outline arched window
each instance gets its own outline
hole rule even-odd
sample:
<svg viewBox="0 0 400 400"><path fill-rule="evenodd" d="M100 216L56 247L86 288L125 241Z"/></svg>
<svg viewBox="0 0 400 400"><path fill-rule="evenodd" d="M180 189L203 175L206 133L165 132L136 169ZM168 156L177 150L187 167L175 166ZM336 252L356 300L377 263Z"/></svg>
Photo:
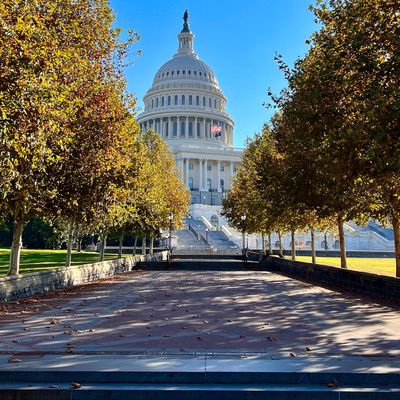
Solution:
<svg viewBox="0 0 400 400"><path fill-rule="evenodd" d="M151 106L152 110L154 107L154 99L152 99Z"/></svg>
<svg viewBox="0 0 400 400"><path fill-rule="evenodd" d="M190 120L188 125L189 133L189 137L193 137L193 122L191 121Z"/></svg>
<svg viewBox="0 0 400 400"><path fill-rule="evenodd" d="M185 123L183 120L180 124L180 129L181 127L180 132L181 132L180 135L182 137L186 136L185 135Z"/></svg>
<svg viewBox="0 0 400 400"><path fill-rule="evenodd" d="M174 105L178 105L178 95L175 95L174 98Z"/></svg>
<svg viewBox="0 0 400 400"><path fill-rule="evenodd" d="M207 106L206 105L206 99L207 98L203 97L203 107Z"/></svg>
<svg viewBox="0 0 400 400"><path fill-rule="evenodd" d="M182 72L183 76L185 74L185 70L183 70Z"/></svg>
<svg viewBox="0 0 400 400"><path fill-rule="evenodd" d="M178 69L177 74L178 76L180 71Z"/></svg>
<svg viewBox="0 0 400 400"><path fill-rule="evenodd" d="M175 136L176 138L177 134L177 121L174 121L173 124L173 136Z"/></svg>
<svg viewBox="0 0 400 400"><path fill-rule="evenodd" d="M334 247L335 250L339 250L340 248L340 241L338 240L336 240L333 247Z"/></svg>
<svg viewBox="0 0 400 400"><path fill-rule="evenodd" d="M171 97L169 94L167 102L168 106L172 105L171 104Z"/></svg>
<svg viewBox="0 0 400 400"><path fill-rule="evenodd" d="M189 177L188 184L190 190L193 190L193 178L191 177Z"/></svg>
<svg viewBox="0 0 400 400"><path fill-rule="evenodd" d="M279 240L275 242L275 248L278 248L276 249L280 248L280 244Z"/></svg>
<svg viewBox="0 0 400 400"><path fill-rule="evenodd" d="M217 106L217 102L215 98L214 100L214 107L216 110Z"/></svg>
<svg viewBox="0 0 400 400"><path fill-rule="evenodd" d="M192 105L192 95L189 95L189 105Z"/></svg>
<svg viewBox="0 0 400 400"><path fill-rule="evenodd" d="M164 95L161 99L161 106L164 107Z"/></svg>
<svg viewBox="0 0 400 400"><path fill-rule="evenodd" d="M211 98L209 98L209 105L210 109L212 106L211 102Z"/></svg>
<svg viewBox="0 0 400 400"><path fill-rule="evenodd" d="M200 103L199 96L196 96L196 104L198 107Z"/></svg>
<svg viewBox="0 0 400 400"><path fill-rule="evenodd" d="M185 105L185 95L182 95L181 100L181 104L184 105Z"/></svg>
<svg viewBox="0 0 400 400"><path fill-rule="evenodd" d="M224 180L222 179L220 179L220 187L222 192L224 192Z"/></svg>
<svg viewBox="0 0 400 400"><path fill-rule="evenodd" d="M157 96L156 101L156 107L160 106L159 105L159 99Z"/></svg>
<svg viewBox="0 0 400 400"><path fill-rule="evenodd" d="M325 240L321 242L321 249L328 250L329 248L329 247L326 241Z"/></svg>

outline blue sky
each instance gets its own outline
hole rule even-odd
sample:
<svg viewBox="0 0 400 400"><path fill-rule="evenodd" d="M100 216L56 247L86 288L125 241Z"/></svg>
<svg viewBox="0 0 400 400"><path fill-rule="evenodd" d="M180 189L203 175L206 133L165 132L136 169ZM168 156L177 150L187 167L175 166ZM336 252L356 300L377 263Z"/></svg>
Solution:
<svg viewBox="0 0 400 400"><path fill-rule="evenodd" d="M116 21L115 25L124 29L133 29L140 34L141 40L133 49L142 51L142 55L134 58L134 64L126 69L129 90L138 97L138 107L143 107L142 98L151 85L155 74L160 66L172 57L178 47L177 36L182 27L182 17L184 10L188 8L190 27L195 36L194 48L199 57L214 70L221 88L228 99L227 110L235 120L234 143L236 147L243 147L246 138L261 130L263 123L270 119L272 112L261 105L268 100L266 93L270 86L275 93L285 86L285 81L274 60L275 52L281 53L290 66L299 57L304 55L308 47L305 42L317 28L313 14L307 9L312 0L196 0L110 0L110 4L116 14Z"/></svg>

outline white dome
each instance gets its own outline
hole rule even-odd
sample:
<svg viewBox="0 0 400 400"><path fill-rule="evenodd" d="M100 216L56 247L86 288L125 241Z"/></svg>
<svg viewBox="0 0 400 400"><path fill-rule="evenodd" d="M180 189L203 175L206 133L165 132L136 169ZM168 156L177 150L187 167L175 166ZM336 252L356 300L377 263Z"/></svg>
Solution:
<svg viewBox="0 0 400 400"><path fill-rule="evenodd" d="M218 87L218 82L212 69L194 54L181 55L177 54L170 60L163 64L157 72L153 81L153 86L159 83L172 83L182 81L193 81L193 83L210 83L213 85Z"/></svg>

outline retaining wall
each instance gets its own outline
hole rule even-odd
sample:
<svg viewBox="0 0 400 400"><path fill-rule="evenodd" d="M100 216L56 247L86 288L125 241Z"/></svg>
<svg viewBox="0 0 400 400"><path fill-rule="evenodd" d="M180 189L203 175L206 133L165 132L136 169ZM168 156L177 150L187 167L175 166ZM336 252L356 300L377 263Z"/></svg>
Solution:
<svg viewBox="0 0 400 400"><path fill-rule="evenodd" d="M400 304L400 279L398 278L381 275L322 265L289 260L273 256L268 256L260 264L269 271L280 272L291 277L302 279L313 283L320 284L336 289L354 292Z"/></svg>
<svg viewBox="0 0 400 400"><path fill-rule="evenodd" d="M132 257L74 266L66 268L65 267L20 275L0 278L0 303L12 301L34 295L41 294L51 291L83 284L120 274L126 273L132 271L138 262L149 261L162 261L167 259L167 252L161 252L153 254L132 256Z"/></svg>

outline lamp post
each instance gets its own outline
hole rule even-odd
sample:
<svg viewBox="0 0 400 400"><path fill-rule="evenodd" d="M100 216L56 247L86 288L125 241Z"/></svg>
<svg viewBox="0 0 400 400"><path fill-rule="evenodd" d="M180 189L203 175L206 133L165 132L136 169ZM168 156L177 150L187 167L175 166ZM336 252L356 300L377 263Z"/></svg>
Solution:
<svg viewBox="0 0 400 400"><path fill-rule="evenodd" d="M245 252L246 245L245 240L245 224L246 216L244 213L241 217L243 229L242 227L242 238L243 244L242 242L243 252Z"/></svg>
<svg viewBox="0 0 400 400"><path fill-rule="evenodd" d="M192 217L190 213L188 216L188 228L190 231L191 227L191 223L190 222Z"/></svg>
<svg viewBox="0 0 400 400"><path fill-rule="evenodd" d="M169 221L169 252L173 251L172 250L172 228L173 214L174 213L170 212L168 217Z"/></svg>
<svg viewBox="0 0 400 400"><path fill-rule="evenodd" d="M209 231L207 227L205 231L206 233L206 240L208 243L208 231Z"/></svg>
<svg viewBox="0 0 400 400"><path fill-rule="evenodd" d="M206 196L203 196L204 205L206 205Z"/></svg>

